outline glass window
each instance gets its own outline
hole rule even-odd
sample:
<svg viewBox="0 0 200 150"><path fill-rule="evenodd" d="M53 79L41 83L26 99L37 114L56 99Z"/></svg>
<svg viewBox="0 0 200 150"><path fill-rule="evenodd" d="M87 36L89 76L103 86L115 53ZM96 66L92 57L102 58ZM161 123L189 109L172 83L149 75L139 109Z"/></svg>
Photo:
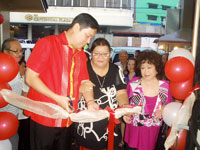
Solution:
<svg viewBox="0 0 200 150"><path fill-rule="evenodd" d="M166 17L161 16L161 20L162 22L166 20Z"/></svg>
<svg viewBox="0 0 200 150"><path fill-rule="evenodd" d="M90 6L92 7L96 7L96 0L90 0Z"/></svg>
<svg viewBox="0 0 200 150"><path fill-rule="evenodd" d="M106 0L106 7L109 8L113 8L114 6L114 0Z"/></svg>
<svg viewBox="0 0 200 150"><path fill-rule="evenodd" d="M56 0L56 6L62 6L63 2L63 0Z"/></svg>
<svg viewBox="0 0 200 150"><path fill-rule="evenodd" d="M128 6L127 2L129 1L127 0L122 0L122 8L127 8Z"/></svg>
<svg viewBox="0 0 200 150"><path fill-rule="evenodd" d="M158 5L157 4L149 3L149 8L156 9L157 9Z"/></svg>
<svg viewBox="0 0 200 150"><path fill-rule="evenodd" d="M168 8L172 8L170 6L162 5L162 10L167 10Z"/></svg>
<svg viewBox="0 0 200 150"><path fill-rule="evenodd" d="M64 31L68 30L69 29L69 25L58 25L58 31L59 29L58 33L60 34Z"/></svg>
<svg viewBox="0 0 200 150"><path fill-rule="evenodd" d="M72 6L71 0L63 0L63 6Z"/></svg>
<svg viewBox="0 0 200 150"><path fill-rule="evenodd" d="M54 35L55 30L55 26L53 25L32 25L32 40L34 43L38 40L42 38L50 35Z"/></svg>
<svg viewBox="0 0 200 150"><path fill-rule="evenodd" d="M103 8L104 6L104 0L90 0L90 6L93 7L98 7Z"/></svg>
<svg viewBox="0 0 200 150"><path fill-rule="evenodd" d="M114 3L114 8L120 8L120 1L122 0L115 0Z"/></svg>
<svg viewBox="0 0 200 150"><path fill-rule="evenodd" d="M127 9L131 9L131 0L122 0L122 8ZM132 2L133 4L133 1Z"/></svg>
<svg viewBox="0 0 200 150"><path fill-rule="evenodd" d="M88 7L88 0L81 0L80 2L80 6L83 7Z"/></svg>
<svg viewBox="0 0 200 150"><path fill-rule="evenodd" d="M130 10L132 9L132 5L133 1L131 3L131 0L127 0L127 9L131 9Z"/></svg>
<svg viewBox="0 0 200 150"><path fill-rule="evenodd" d="M19 39L27 39L28 35L28 25L26 24L11 24L10 27L11 37L13 37Z"/></svg>
<svg viewBox="0 0 200 150"><path fill-rule="evenodd" d="M152 15L148 15L148 20L151 20L156 21L157 20L157 16Z"/></svg>
<svg viewBox="0 0 200 150"><path fill-rule="evenodd" d="M55 0L47 0L47 4L50 6L54 6L55 4Z"/></svg>
<svg viewBox="0 0 200 150"><path fill-rule="evenodd" d="M102 33L107 33L107 27L100 27L99 32Z"/></svg>
<svg viewBox="0 0 200 150"><path fill-rule="evenodd" d="M56 6L71 6L71 0L56 0Z"/></svg>
<svg viewBox="0 0 200 150"><path fill-rule="evenodd" d="M78 7L80 7L80 0L74 0L73 2L73 6Z"/></svg>

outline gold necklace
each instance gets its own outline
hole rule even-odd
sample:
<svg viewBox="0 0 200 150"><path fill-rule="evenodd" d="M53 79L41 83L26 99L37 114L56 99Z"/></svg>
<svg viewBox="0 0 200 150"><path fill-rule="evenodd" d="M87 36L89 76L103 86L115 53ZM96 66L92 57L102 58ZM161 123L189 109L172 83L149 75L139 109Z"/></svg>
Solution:
<svg viewBox="0 0 200 150"><path fill-rule="evenodd" d="M102 83L101 83L99 78L97 74L95 73L100 86L100 91L103 92L104 92L103 88L106 76L107 75L104 76L103 81Z"/></svg>

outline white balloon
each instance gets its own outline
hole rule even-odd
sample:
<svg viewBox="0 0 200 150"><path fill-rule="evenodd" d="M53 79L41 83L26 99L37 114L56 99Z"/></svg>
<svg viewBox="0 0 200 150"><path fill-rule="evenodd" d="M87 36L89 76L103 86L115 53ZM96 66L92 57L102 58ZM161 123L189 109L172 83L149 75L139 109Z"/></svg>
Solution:
<svg viewBox="0 0 200 150"><path fill-rule="evenodd" d="M170 52L169 53L168 60L172 59L172 58L180 56L185 58L189 60L190 60L190 61L193 65L194 67L195 62L194 61L194 57L193 57L191 52L189 50L182 48L178 48L176 49L175 49Z"/></svg>
<svg viewBox="0 0 200 150"><path fill-rule="evenodd" d="M0 150L12 150L12 146L10 141L7 139L5 140L0 140Z"/></svg>
<svg viewBox="0 0 200 150"><path fill-rule="evenodd" d="M172 102L168 104L164 107L162 115L163 117L164 122L169 126L171 126L173 122L174 118L175 120L176 115L178 112L182 104L177 102Z"/></svg>

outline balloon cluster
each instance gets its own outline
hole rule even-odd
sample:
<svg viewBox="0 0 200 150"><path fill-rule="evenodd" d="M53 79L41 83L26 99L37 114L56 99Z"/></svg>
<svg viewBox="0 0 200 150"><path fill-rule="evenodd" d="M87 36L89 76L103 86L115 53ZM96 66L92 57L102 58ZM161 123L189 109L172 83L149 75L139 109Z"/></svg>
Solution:
<svg viewBox="0 0 200 150"><path fill-rule="evenodd" d="M0 112L0 150L10 149L11 150L12 148L12 147L9 140L8 139L14 135L17 131L19 125L18 118L13 114L9 112ZM11 88L8 83L10 81L14 79L17 74L19 70L19 66L17 62L14 57L8 54L4 53L0 53L0 90L5 89L7 89L11 90ZM0 108L4 107L8 104L4 99L0 93Z"/></svg>
<svg viewBox="0 0 200 150"><path fill-rule="evenodd" d="M179 48L180 49L176 49L169 53L168 61L165 65L165 73L167 77L170 81L170 92L173 97L178 100L185 100L185 99L188 95L188 94L192 89L193 85L194 67L194 59L192 55L187 49ZM162 115L163 115L163 119L166 124L171 127L174 120L178 112L182 105L182 104L177 102L173 102L168 104L164 107ZM177 149L180 150L184 149L186 136L187 131L185 130L181 133L178 138L178 143ZM171 129L170 127L169 131L169 133ZM171 148L174 149L174 147Z"/></svg>
<svg viewBox="0 0 200 150"><path fill-rule="evenodd" d="M174 119L175 119L176 115L181 107L182 104L177 102L172 102L168 104L164 107L164 109L162 115L164 121L167 125L171 127L172 124Z"/></svg>
<svg viewBox="0 0 200 150"><path fill-rule="evenodd" d="M170 127L168 130L167 136L168 138L170 131L171 133L171 128L172 124L175 119L178 112L182 105L181 103L177 102L172 102L168 104L164 107L163 114L162 114L164 122ZM182 132L179 134L177 143L172 146L171 149L172 150L174 150L174 147L176 147L177 150L184 150L185 143L187 132L185 129L184 132ZM179 145L175 146L174 145L178 144Z"/></svg>
<svg viewBox="0 0 200 150"><path fill-rule="evenodd" d="M184 100L186 97L188 93L188 92L192 90L193 83L194 69L194 59L192 55L187 49L179 48L180 49L176 49L169 53L169 57L167 62L165 66L165 73L167 77L170 81L170 91L172 95L175 99L182 100Z"/></svg>
<svg viewBox="0 0 200 150"><path fill-rule="evenodd" d="M10 141L8 139L6 140L0 140L0 150L12 150L12 146Z"/></svg>
<svg viewBox="0 0 200 150"><path fill-rule="evenodd" d="M0 14L0 24L2 24L4 20L4 18L2 14Z"/></svg>
<svg viewBox="0 0 200 150"><path fill-rule="evenodd" d="M165 65L165 73L167 77L170 81L170 92L173 97L178 100L183 100L187 97L188 93L192 90L193 83L194 67L194 59L192 55L187 49L179 48L180 49L176 49L169 53L169 55L167 63ZM174 119L177 113L181 106L181 103L175 102L173 102L166 105L163 111L163 119L168 126L171 126Z"/></svg>
<svg viewBox="0 0 200 150"><path fill-rule="evenodd" d="M187 135L187 130L183 130L178 136L178 138L175 145L174 145L169 149L174 150L185 150L185 146ZM167 133L167 135L168 137L171 131L171 128L170 127Z"/></svg>
<svg viewBox="0 0 200 150"><path fill-rule="evenodd" d="M19 66L14 57L8 54L4 53L0 53L0 90L3 89L11 89L11 88L7 82L11 81L17 74L19 70ZM0 108L5 107L7 104L1 95L0 96Z"/></svg>

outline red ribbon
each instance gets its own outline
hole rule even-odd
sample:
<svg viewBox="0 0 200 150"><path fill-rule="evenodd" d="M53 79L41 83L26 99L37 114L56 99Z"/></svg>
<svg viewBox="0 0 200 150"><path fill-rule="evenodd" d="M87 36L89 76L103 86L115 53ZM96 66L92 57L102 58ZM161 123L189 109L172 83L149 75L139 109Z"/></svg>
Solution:
<svg viewBox="0 0 200 150"><path fill-rule="evenodd" d="M120 122L119 121L115 119L115 112L111 109L109 108L111 107L106 107L105 109L109 112L110 116L109 118L108 131L108 146L107 150L113 150L114 146L114 130L116 123Z"/></svg>
<svg viewBox="0 0 200 150"><path fill-rule="evenodd" d="M188 92L188 93L185 99L186 99L195 91L200 89L200 84L199 86L197 82L195 86L191 91Z"/></svg>

